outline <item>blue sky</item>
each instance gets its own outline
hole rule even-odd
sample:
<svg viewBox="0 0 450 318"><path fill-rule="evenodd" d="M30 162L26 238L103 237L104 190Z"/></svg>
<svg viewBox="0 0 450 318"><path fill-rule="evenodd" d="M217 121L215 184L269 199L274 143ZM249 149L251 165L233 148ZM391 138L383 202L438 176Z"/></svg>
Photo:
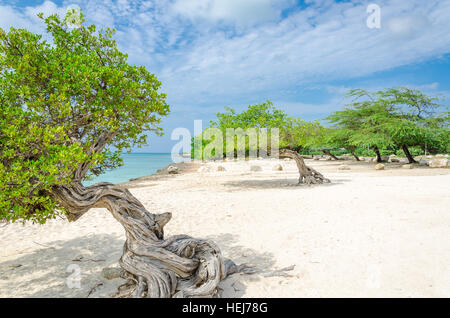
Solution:
<svg viewBox="0 0 450 318"><path fill-rule="evenodd" d="M331 111L340 109L345 102L342 96L351 88L379 89L396 86L410 86L434 95L450 96L450 1L426 0L342 1L320 0L299 1L289 0L194 0L108 1L95 0L67 1L0 1L0 28L23 27L38 33L43 33L42 23L34 16L39 12L63 14L68 7L82 7L88 23L117 28L116 38L121 49L129 54L130 63L144 65L163 82L162 91L168 94L168 102L171 106L171 115L164 120L163 127L166 133L164 137L151 136L149 146L139 150L149 152L169 152L176 141L169 140L172 129L184 126L192 131L194 119L202 119L206 125L226 105L240 110L251 104L269 100L290 114L309 120L322 118ZM367 28L367 5L376 3L381 8L381 28Z"/></svg>

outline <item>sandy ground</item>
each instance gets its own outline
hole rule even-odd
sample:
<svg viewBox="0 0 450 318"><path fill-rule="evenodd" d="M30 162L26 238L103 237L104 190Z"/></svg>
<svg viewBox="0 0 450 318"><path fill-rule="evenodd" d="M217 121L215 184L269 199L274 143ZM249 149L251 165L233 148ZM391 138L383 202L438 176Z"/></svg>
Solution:
<svg viewBox="0 0 450 318"><path fill-rule="evenodd" d="M182 234L213 239L222 248L223 254L236 262L255 266L263 272L255 275L234 274L220 284L222 296L233 297L450 297L450 169L434 169L422 167L409 170L401 169L399 165L391 164L383 171L373 171L374 163L344 162L352 169L341 171L336 168L343 162L306 160L309 164L331 179L332 184L315 186L295 186L297 172L294 161L256 160L248 162L228 162L220 163L227 170L219 172L216 168L219 163L203 164L211 168L211 172L196 172L198 165L185 164L188 168L180 175L143 178L130 183L132 191L151 212L173 212L173 219L166 227L166 235ZM117 265L124 241L124 233L121 227L105 209L94 209L72 224L60 218L43 225L0 224L0 297L109 297L122 282L121 278L106 280L101 273L103 268ZM267 277L266 273L292 265L296 266L282 276ZM250 172L250 165L261 165L262 172ZM272 166L281 162L284 171L272 171ZM76 277L82 278L78 287Z"/></svg>

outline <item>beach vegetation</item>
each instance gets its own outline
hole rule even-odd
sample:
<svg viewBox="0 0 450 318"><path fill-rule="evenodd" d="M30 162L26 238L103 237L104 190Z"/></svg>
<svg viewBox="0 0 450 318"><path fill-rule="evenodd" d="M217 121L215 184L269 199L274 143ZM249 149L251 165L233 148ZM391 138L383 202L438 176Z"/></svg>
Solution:
<svg viewBox="0 0 450 318"><path fill-rule="evenodd" d="M57 15L39 16L46 25L46 38L23 29L12 28L8 31L0 29L0 220L13 222L27 220L43 223L59 215L75 222L92 208L106 208L123 227L126 233L126 239L119 263L123 269L121 276L128 281L118 289L117 297L204 297L216 295L219 282L228 275L244 269L223 258L217 245L212 241L181 235L164 238L164 227L171 218L171 212L156 214L148 211L141 202L122 186L103 182L88 186L81 184L90 175L96 175L121 164L120 154L125 150L147 144L148 133L162 134L160 122L169 112L165 94L161 92L161 82L144 67L130 64L127 60L127 55L119 50L113 36L115 31L108 28L99 30L93 25L85 26L82 14L73 20L74 11L63 19Z"/></svg>
<svg viewBox="0 0 450 318"><path fill-rule="evenodd" d="M401 150L410 163L414 163L414 154L410 152L410 147L420 148L424 152L428 151L435 152L446 148L448 144L448 122L445 113L439 111L442 107L438 98L429 96L417 90L402 87L372 92L360 89L351 90L346 96L353 100L342 110L334 112L326 118L336 130L341 132L352 146L366 147L373 150L377 157L377 161L381 162L382 149L388 150L392 153Z"/></svg>

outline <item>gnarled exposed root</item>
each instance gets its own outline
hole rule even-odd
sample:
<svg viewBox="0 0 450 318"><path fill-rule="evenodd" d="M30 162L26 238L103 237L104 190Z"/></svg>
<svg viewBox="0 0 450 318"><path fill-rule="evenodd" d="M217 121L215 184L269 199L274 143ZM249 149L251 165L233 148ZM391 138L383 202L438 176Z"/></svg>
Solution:
<svg viewBox="0 0 450 318"><path fill-rule="evenodd" d="M120 264L129 280L118 289L117 297L217 297L217 285L228 275L239 271L250 272L246 266L238 266L230 261L224 261L220 250L216 244L209 240L197 239L184 235L177 235L164 239L163 227L171 218L171 213L153 214L147 211L144 207L128 190L109 183L101 183L88 187L84 187L80 184L55 187L54 191L60 202L69 211L69 219L76 220L91 208L96 207L107 208L112 214L124 227L126 234L126 240Z"/></svg>
<svg viewBox="0 0 450 318"><path fill-rule="evenodd" d="M224 260L218 247L215 243L209 240L197 239L184 235L176 235L165 239L163 229L171 217L171 213L151 214L127 189L108 183L100 183L87 187L82 186L80 182L69 186L55 186L53 192L62 206L69 212L68 220L76 220L90 209L95 207L108 209L116 220L121 223L125 230L126 240L120 263L128 279L127 283L120 287L117 294L118 297L217 297L217 285L228 275L238 272L255 273L255 269L242 265L238 266L229 260ZM300 176L299 183L306 184L311 184L331 182L321 174L312 168L305 165L302 157L296 152L283 148L279 153L280 157L291 158L296 161Z"/></svg>

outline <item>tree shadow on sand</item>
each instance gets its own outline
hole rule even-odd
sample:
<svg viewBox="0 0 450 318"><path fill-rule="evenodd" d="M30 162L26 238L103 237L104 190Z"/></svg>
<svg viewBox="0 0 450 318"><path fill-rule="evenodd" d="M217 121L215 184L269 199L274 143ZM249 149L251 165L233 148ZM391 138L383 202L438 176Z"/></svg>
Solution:
<svg viewBox="0 0 450 318"><path fill-rule="evenodd" d="M253 274L247 274L239 273L231 275L224 280L219 285L219 292L221 297L232 298L239 298L245 296L246 287L245 282L252 281L258 281L264 278L259 274L275 271L274 266L276 261L272 253L258 251L235 243L238 242L238 236L226 233L223 234L207 236L206 238L212 240L218 244L225 258L230 259L238 265L244 264L253 268L256 272Z"/></svg>
<svg viewBox="0 0 450 318"><path fill-rule="evenodd" d="M276 179L272 178L270 179L248 180L228 181L221 184L226 187L229 192L239 191L243 190L254 189L284 189L289 190L310 189L316 187L327 187L339 185L350 180L346 179L331 179L331 183L316 184L314 185L298 184L298 179L288 178L278 178Z"/></svg>
<svg viewBox="0 0 450 318"><path fill-rule="evenodd" d="M105 292L110 289L114 290L115 285L120 285L122 279L106 280L102 275L102 268L117 264L122 252L123 240L112 234L91 234L65 241L61 240L43 243L33 242L42 248L29 253L24 252L9 260L0 263L0 296L5 297L51 297L69 297L108 296ZM80 277L78 289L76 278L79 272Z"/></svg>
<svg viewBox="0 0 450 318"><path fill-rule="evenodd" d="M0 297L50 297L73 298L100 297L111 297L125 280L118 278L110 280L105 279L102 274L102 268L116 266L121 255L124 242L123 238L112 234L92 234L68 240L59 240L45 243L35 242L39 249L29 252L18 253L6 261L0 261ZM246 287L244 283L248 281L257 281L264 278L258 274L273 271L276 262L273 254L254 250L237 244L238 240L237 235L225 234L206 236L217 243L225 257L231 259L237 264L244 264L256 268L257 274L247 274L239 273L231 275L219 284L219 296L233 298L242 297L245 293ZM78 271L73 269L79 269L80 279L79 287L70 284Z"/></svg>

